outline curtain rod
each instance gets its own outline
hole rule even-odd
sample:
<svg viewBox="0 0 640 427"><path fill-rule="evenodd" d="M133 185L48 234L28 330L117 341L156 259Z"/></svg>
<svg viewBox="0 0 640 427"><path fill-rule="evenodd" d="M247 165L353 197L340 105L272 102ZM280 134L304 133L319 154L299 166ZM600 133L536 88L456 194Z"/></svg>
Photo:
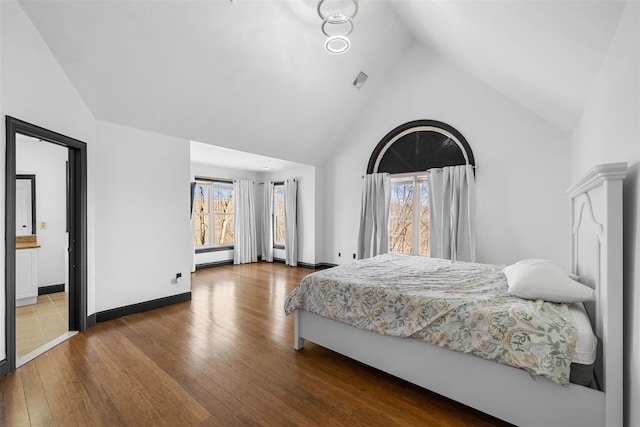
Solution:
<svg viewBox="0 0 640 427"><path fill-rule="evenodd" d="M407 177L414 176L422 174L426 174L429 170L441 170L444 168L433 168L423 171L411 172L403 173L391 174L386 172L382 172L388 174L392 176L393 177ZM472 169L476 169L479 167L475 165L470 165ZM363 178L367 175L362 175L361 178ZM466 166L464 165L459 165L462 166Z"/></svg>
<svg viewBox="0 0 640 427"><path fill-rule="evenodd" d="M226 178L218 178L208 177L198 176L194 176L195 181L199 181L216 182L232 183L235 181L234 180Z"/></svg>
<svg viewBox="0 0 640 427"><path fill-rule="evenodd" d="M274 185L284 185L285 181L273 181ZM298 181L294 178L290 179L295 182ZM264 185L264 182L260 182L259 185ZM270 180L269 182L271 182Z"/></svg>
<svg viewBox="0 0 640 427"><path fill-rule="evenodd" d="M234 182L240 181L240 179L236 179L216 178L197 176L194 176L195 181L211 182L232 183L236 183ZM251 180L250 179L251 183L255 184L255 180ZM258 183L261 185L264 183Z"/></svg>

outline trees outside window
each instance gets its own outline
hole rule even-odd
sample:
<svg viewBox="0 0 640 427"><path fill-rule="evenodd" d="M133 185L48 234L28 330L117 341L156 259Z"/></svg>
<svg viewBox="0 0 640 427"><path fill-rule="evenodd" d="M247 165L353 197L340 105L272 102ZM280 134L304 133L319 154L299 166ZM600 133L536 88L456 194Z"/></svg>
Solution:
<svg viewBox="0 0 640 427"><path fill-rule="evenodd" d="M233 245L234 241L233 208L233 184L228 182L208 181L196 181L194 204L194 239L196 248L219 246L228 246Z"/></svg>
<svg viewBox="0 0 640 427"><path fill-rule="evenodd" d="M426 177L414 176L412 177L392 178L391 185L391 195L389 221L389 252L423 255L429 255L429 195Z"/></svg>
<svg viewBox="0 0 640 427"><path fill-rule="evenodd" d="M273 240L274 246L284 247L285 241L285 229L284 212L285 208L284 201L284 184L275 184L273 194Z"/></svg>

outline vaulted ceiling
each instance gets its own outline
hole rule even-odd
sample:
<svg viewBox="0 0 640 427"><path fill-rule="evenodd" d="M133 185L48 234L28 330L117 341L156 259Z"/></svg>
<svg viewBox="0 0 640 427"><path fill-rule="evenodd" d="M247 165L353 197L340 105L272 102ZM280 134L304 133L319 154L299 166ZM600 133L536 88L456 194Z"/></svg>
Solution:
<svg viewBox="0 0 640 427"><path fill-rule="evenodd" d="M614 33L625 3L617 1L537 0L490 1L482 0L361 0L352 35L352 49L337 56L325 52L315 0L236 0L231 4L225 0L41 1L24 0L20 3L97 119L226 147L307 164L321 164L340 141L341 136L412 42L424 43L482 81L568 132L575 124ZM370 76L366 86L359 90L350 85L361 70ZM349 9L350 1L334 8ZM326 0L327 5L344 0Z"/></svg>

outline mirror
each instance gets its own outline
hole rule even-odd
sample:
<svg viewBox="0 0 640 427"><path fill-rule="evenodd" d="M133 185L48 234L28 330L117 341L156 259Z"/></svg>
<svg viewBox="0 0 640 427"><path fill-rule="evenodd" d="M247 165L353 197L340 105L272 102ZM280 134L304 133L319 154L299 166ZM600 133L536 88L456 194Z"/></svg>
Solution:
<svg viewBox="0 0 640 427"><path fill-rule="evenodd" d="M16 236L31 235L36 235L36 176L32 175L16 174Z"/></svg>

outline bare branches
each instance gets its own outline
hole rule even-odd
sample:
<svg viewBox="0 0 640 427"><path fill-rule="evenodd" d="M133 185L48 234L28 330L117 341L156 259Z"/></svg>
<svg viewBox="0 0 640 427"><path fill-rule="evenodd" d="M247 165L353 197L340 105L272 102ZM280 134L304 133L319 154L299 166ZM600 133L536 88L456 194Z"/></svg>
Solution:
<svg viewBox="0 0 640 427"><path fill-rule="evenodd" d="M389 227L389 248L391 252L411 254L429 255L429 199L428 186L425 179L412 178L404 181L392 181Z"/></svg>

